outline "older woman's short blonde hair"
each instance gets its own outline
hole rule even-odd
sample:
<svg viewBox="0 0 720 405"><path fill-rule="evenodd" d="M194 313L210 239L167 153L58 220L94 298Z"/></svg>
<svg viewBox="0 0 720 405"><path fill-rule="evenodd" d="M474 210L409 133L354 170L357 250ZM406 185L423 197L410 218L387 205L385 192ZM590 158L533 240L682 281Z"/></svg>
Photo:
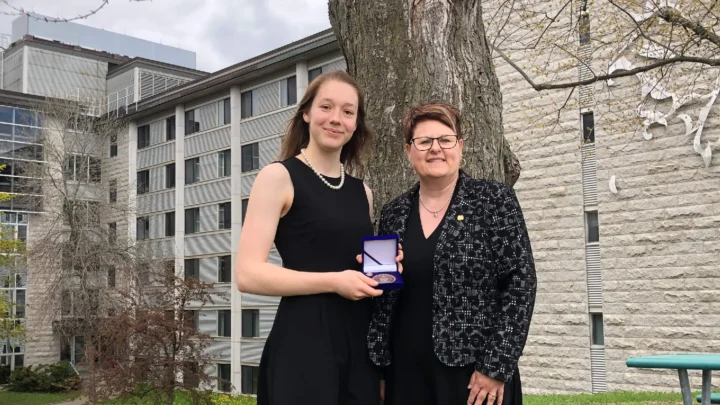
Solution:
<svg viewBox="0 0 720 405"><path fill-rule="evenodd" d="M462 139L461 120L461 115L459 110L450 104L437 102L439 103L426 103L415 106L411 108L403 119L402 128L406 143L410 143L413 137L415 128L417 124L423 121L437 121L451 128L457 134L458 139Z"/></svg>

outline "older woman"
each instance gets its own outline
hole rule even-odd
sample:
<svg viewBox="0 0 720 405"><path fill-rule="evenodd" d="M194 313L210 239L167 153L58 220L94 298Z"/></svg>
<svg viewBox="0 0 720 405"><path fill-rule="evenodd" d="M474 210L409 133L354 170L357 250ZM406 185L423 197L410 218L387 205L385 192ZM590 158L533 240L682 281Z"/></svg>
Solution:
<svg viewBox="0 0 720 405"><path fill-rule="evenodd" d="M391 405L522 404L522 393L517 365L526 341L535 299L536 281L533 256L521 209L513 189L497 182L472 178L460 169L463 145L460 112L452 106L445 104L424 104L411 109L404 120L405 151L420 180L416 185L383 208L379 226L379 234L397 234L403 245L404 289L387 293L377 298L368 336L369 353L374 363L385 368L385 402Z"/></svg>

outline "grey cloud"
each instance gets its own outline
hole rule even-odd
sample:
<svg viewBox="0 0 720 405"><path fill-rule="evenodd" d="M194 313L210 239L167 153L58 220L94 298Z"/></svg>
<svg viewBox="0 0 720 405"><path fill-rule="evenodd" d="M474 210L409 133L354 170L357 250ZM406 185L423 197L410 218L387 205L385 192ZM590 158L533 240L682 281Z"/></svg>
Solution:
<svg viewBox="0 0 720 405"><path fill-rule="evenodd" d="M154 0L143 2L112 2L97 14L79 23L170 45L196 52L198 69L215 71L330 27L327 11L327 0ZM99 0L16 0L13 4L38 13L52 16L71 17L84 13L97 6ZM10 33L11 21L16 17L0 16L0 32ZM0 12L7 11L1 4Z"/></svg>

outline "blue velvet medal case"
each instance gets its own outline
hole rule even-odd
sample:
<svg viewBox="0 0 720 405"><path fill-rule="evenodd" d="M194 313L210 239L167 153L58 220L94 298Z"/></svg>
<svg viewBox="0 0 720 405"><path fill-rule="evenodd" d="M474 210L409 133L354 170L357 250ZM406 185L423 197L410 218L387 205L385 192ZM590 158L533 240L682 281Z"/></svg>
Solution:
<svg viewBox="0 0 720 405"><path fill-rule="evenodd" d="M363 237L362 241L363 249L363 273L379 283L375 288L383 290L390 290L399 289L405 286L403 280L398 270L398 264L395 260L398 254L398 244L399 240L397 235L386 235L382 236L371 236Z"/></svg>

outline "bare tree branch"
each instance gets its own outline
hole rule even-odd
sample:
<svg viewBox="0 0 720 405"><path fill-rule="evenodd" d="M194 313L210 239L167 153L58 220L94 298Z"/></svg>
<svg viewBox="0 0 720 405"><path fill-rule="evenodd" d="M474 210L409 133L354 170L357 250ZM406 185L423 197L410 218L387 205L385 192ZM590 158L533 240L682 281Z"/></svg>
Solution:
<svg viewBox="0 0 720 405"><path fill-rule="evenodd" d="M685 17L682 13L675 9L670 7L663 7L657 10L657 15L661 18L670 23L679 25L693 32L697 37L697 39L711 41L715 46L720 46L720 37L701 25Z"/></svg>
<svg viewBox="0 0 720 405"><path fill-rule="evenodd" d="M596 75L592 78L581 80L562 83L535 83L529 75L498 48L493 49L523 77L535 90L540 91L556 89L565 89L578 86L587 85L600 81L623 77L632 76L636 74L649 71L671 64L683 62L687 62L701 64L711 66L720 66L720 59L715 59L687 56L681 56L665 59L629 70L617 70L612 73L600 75Z"/></svg>
<svg viewBox="0 0 720 405"><path fill-rule="evenodd" d="M14 16L24 15L36 20L37 21L42 21L55 23L76 21L75 20L85 19L96 14L109 4L109 0L99 0L100 2L99 6L83 14L69 18L63 18L59 17L55 18L39 17L21 7L17 7L10 4L8 0L0 0L0 3L5 5L9 8L13 10L13 12L0 12L0 14ZM149 0L127 0L131 2L140 2L147 1Z"/></svg>

